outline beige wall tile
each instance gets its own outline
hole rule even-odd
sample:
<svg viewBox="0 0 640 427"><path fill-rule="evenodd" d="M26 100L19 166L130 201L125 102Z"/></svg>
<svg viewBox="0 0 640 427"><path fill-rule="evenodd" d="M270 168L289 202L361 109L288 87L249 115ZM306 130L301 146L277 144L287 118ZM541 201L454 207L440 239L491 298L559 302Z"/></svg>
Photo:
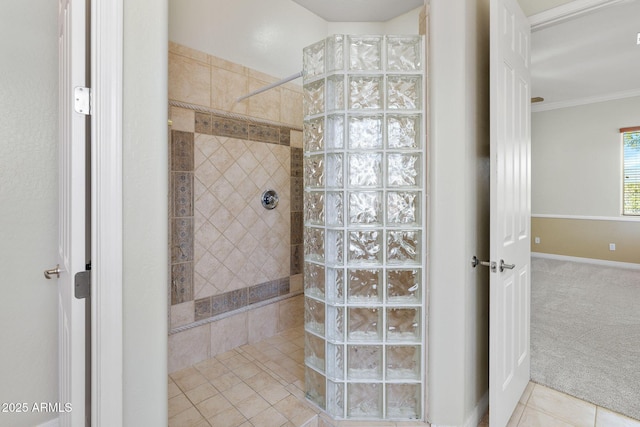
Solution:
<svg viewBox="0 0 640 427"><path fill-rule="evenodd" d="M205 53L191 48L171 41L169 41L169 52L175 54L196 60L203 63L208 64L209 60L209 56Z"/></svg>
<svg viewBox="0 0 640 427"><path fill-rule="evenodd" d="M171 321L171 328L174 328L194 322L194 301L185 302L171 306L171 313L170 317Z"/></svg>
<svg viewBox="0 0 640 427"><path fill-rule="evenodd" d="M292 130L290 134L290 146L296 148L303 148L303 135L301 131Z"/></svg>
<svg viewBox="0 0 640 427"><path fill-rule="evenodd" d="M252 310L248 312L248 333L249 343L252 344L267 338L271 337L277 333L278 303L274 303Z"/></svg>
<svg viewBox="0 0 640 427"><path fill-rule="evenodd" d="M239 74L247 76L249 75L249 69L246 67L236 63L228 61L224 59L210 55L209 58L209 62L212 67L223 69Z"/></svg>
<svg viewBox="0 0 640 427"><path fill-rule="evenodd" d="M211 340L211 357L220 354L245 344L248 342L247 323L247 313L243 312L211 323L210 326L211 330L210 334Z"/></svg>
<svg viewBox="0 0 640 427"><path fill-rule="evenodd" d="M280 111L281 99L280 88L277 87L248 98L249 106L248 113L250 116L267 120L279 122L280 120ZM253 78L250 78L249 83L249 92L257 90L273 82Z"/></svg>
<svg viewBox="0 0 640 427"><path fill-rule="evenodd" d="M281 91L281 122L298 127L302 127L303 120L302 103L303 95L301 91L296 91L283 87Z"/></svg>
<svg viewBox="0 0 640 427"><path fill-rule="evenodd" d="M193 110L172 106L171 108L170 119L172 122L171 129L176 130L188 132L194 132L194 125L195 111Z"/></svg>
<svg viewBox="0 0 640 427"><path fill-rule="evenodd" d="M208 107L210 103L211 78L208 64L203 63L192 59L174 54L169 54L169 99Z"/></svg>
<svg viewBox="0 0 640 427"><path fill-rule="evenodd" d="M283 331L290 328L302 326L304 322L304 300L302 295L279 302L278 325L278 331Z"/></svg>
<svg viewBox="0 0 640 427"><path fill-rule="evenodd" d="M171 373L192 365L209 357L210 355L210 345L211 339L209 325L204 325L168 336L168 372Z"/></svg>
<svg viewBox="0 0 640 427"><path fill-rule="evenodd" d="M238 102L237 99L249 92L249 79L247 75L220 68L212 67L211 72L211 107L219 110L244 114L248 113L248 102L244 101Z"/></svg>

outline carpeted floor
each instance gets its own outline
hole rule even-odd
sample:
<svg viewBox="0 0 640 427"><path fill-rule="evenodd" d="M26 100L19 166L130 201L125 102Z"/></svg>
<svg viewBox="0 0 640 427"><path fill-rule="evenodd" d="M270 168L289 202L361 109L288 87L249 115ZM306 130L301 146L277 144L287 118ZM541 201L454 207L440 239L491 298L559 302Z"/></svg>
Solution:
<svg viewBox="0 0 640 427"><path fill-rule="evenodd" d="M625 269L582 263L533 257L532 261L531 356L531 375L533 381L634 418L640 420L640 270Z"/></svg>

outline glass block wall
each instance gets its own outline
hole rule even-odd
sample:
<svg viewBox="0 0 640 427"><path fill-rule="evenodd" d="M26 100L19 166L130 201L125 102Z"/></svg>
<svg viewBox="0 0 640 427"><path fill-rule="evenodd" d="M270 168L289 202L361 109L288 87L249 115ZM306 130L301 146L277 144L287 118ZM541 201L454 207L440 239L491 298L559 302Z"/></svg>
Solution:
<svg viewBox="0 0 640 427"><path fill-rule="evenodd" d="M424 44L422 36L358 36L336 35L303 49L304 101L304 246L306 395L309 399L337 419L422 419L425 388L425 311L425 159Z"/></svg>

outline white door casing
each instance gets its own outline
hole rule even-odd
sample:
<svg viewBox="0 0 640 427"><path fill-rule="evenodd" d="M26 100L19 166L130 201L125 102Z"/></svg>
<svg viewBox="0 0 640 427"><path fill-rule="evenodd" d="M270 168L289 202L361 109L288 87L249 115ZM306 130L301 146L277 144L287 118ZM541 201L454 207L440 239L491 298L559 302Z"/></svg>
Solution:
<svg viewBox="0 0 640 427"><path fill-rule="evenodd" d="M86 77L86 9L84 0L59 0L59 196L59 228L58 259L60 271L58 282L59 310L59 398L60 409L59 420L61 426L85 426L85 299L75 299L74 288L74 275L85 270L86 265L85 250L85 176L85 160L86 116L74 111L74 87L85 87Z"/></svg>
<svg viewBox="0 0 640 427"><path fill-rule="evenodd" d="M490 49L490 93L491 199L490 203L491 215L490 225L491 231L490 258L497 265L490 275L490 427L506 426L530 378L530 181L530 27L527 19L515 0L491 0ZM512 269L500 269L501 262L515 265Z"/></svg>

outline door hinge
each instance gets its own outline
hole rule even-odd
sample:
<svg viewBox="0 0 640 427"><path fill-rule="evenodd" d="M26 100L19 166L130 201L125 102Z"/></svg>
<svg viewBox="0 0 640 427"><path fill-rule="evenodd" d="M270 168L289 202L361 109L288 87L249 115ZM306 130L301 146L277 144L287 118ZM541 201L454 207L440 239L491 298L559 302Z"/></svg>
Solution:
<svg viewBox="0 0 640 427"><path fill-rule="evenodd" d="M80 299L90 298L91 284L91 271L84 271L76 273L74 282L75 292L75 298Z"/></svg>
<svg viewBox="0 0 640 427"><path fill-rule="evenodd" d="M83 87L74 87L74 110L78 113L86 115L92 115L92 93L91 88Z"/></svg>

